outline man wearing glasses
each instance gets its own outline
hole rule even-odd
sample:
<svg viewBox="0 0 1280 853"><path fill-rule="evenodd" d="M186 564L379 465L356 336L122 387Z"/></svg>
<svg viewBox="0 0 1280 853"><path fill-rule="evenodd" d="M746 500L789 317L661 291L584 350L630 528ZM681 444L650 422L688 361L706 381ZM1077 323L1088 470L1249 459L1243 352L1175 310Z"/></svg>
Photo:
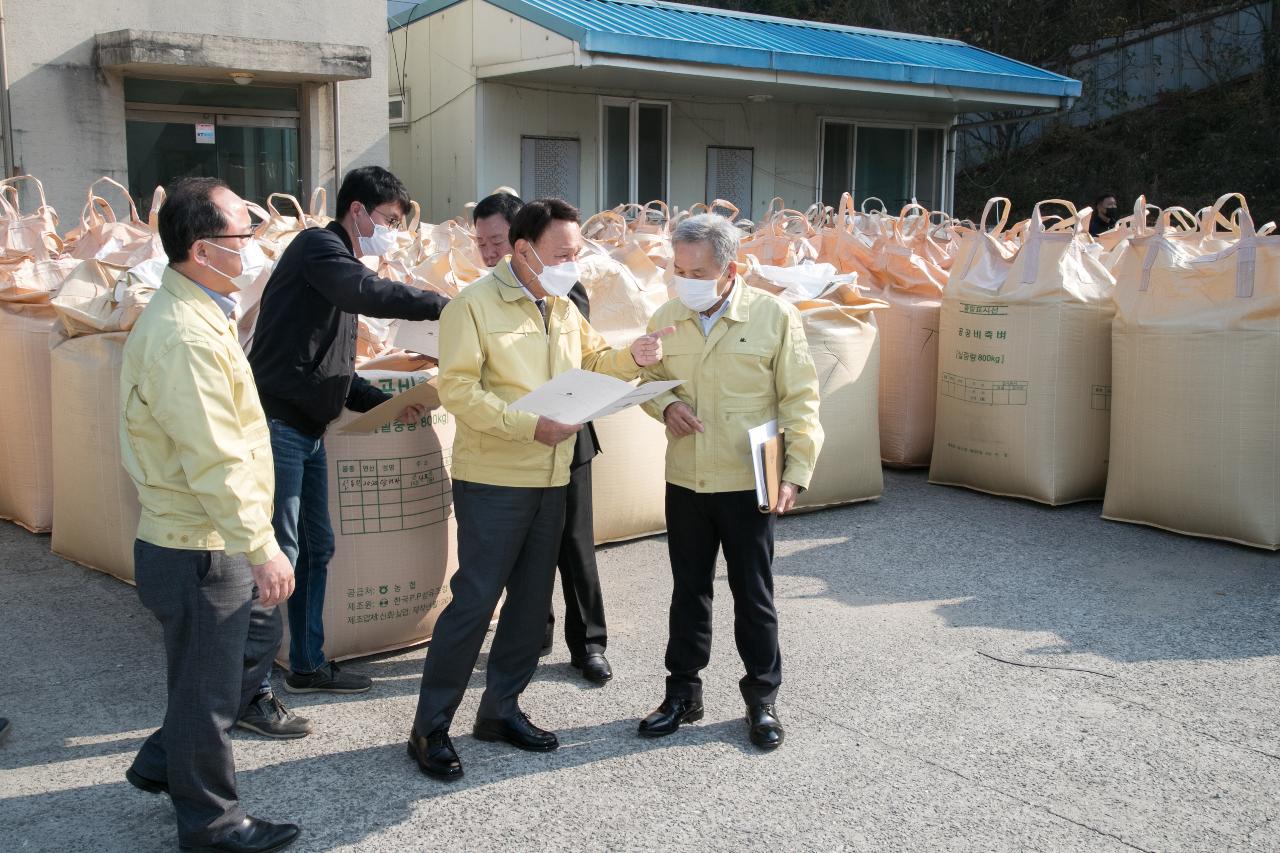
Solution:
<svg viewBox="0 0 1280 853"><path fill-rule="evenodd" d="M167 704L162 727L147 739L124 776L137 789L171 797L181 847L219 851L273 851L289 845L299 833L298 826L248 816L237 795L229 728L258 698L258 686L270 669L281 639L280 604L294 587L293 569L281 551L271 525L273 474L268 426L231 318L237 293L261 271L261 258L252 239L249 212L244 202L216 178L188 178L170 186L157 226L169 262L160 287L133 329L124 348L120 385L120 439L123 465L137 488L141 511L133 552L138 597L162 625L167 665ZM291 718L306 734L306 722Z"/></svg>
<svg viewBox="0 0 1280 853"><path fill-rule="evenodd" d="M323 435L344 407L364 413L387 399L388 395L354 373L358 316L437 321L448 298L377 277L357 257L381 256L395 248L395 237L411 203L405 185L386 169L370 165L348 172L337 195L336 219L326 227L306 229L283 252L265 287L249 358L270 428L276 484L273 524L277 541L295 567L296 589L288 603L290 637L289 670L285 686L290 693L362 693L372 687L368 676L342 671L323 654L324 631L322 621L328 566L335 546L328 510L327 465ZM425 412L415 405L400 415L401 423L416 423ZM272 735L273 720L252 720L252 729Z"/></svg>

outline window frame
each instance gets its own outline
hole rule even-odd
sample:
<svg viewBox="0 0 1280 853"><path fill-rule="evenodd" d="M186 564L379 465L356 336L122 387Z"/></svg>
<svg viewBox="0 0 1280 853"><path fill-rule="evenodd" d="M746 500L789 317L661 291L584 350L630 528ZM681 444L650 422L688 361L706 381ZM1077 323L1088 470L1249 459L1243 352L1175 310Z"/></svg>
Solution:
<svg viewBox="0 0 1280 853"><path fill-rule="evenodd" d="M606 162L606 112L608 107L626 106L630 108L628 151L629 174L628 179L628 202L646 204L653 199L637 200L639 179L638 172L639 112L641 106L661 106L665 111L665 145L663 195L662 201L669 204L671 192L672 134L672 102L667 100L639 98L626 98L607 96L598 96L598 153L597 186L598 208L605 209L607 205Z"/></svg>
<svg viewBox="0 0 1280 853"><path fill-rule="evenodd" d="M844 190L851 193L856 202L860 199L855 182L857 171L857 132L859 127L911 130L911 198L918 198L919 166L918 160L919 130L936 130L942 133L939 153L940 157L940 180L938 206L943 210L950 201L946 148L950 124L937 122L910 122L879 120L866 120L837 116L820 116L817 135L816 202L821 205L824 193L824 171L826 132L829 125L844 125L852 128L851 141L849 186Z"/></svg>
<svg viewBox="0 0 1280 853"><path fill-rule="evenodd" d="M297 91L299 109L273 109L226 106L213 106L133 101L125 101L125 130L130 121L173 124L213 123L216 127L252 127L296 130L297 135L298 153L297 165L302 196L310 191L306 168L310 152L311 132L303 114L307 92L302 84L288 86ZM130 75L126 79L151 79L175 82L186 82L179 78ZM126 161L128 156L128 147L126 143Z"/></svg>
<svg viewBox="0 0 1280 853"><path fill-rule="evenodd" d="M389 127L403 127L409 125L409 95L407 89L403 92L389 93L388 98L389 109L388 114ZM399 119L392 119L390 116L390 103L399 102L401 106L401 115Z"/></svg>

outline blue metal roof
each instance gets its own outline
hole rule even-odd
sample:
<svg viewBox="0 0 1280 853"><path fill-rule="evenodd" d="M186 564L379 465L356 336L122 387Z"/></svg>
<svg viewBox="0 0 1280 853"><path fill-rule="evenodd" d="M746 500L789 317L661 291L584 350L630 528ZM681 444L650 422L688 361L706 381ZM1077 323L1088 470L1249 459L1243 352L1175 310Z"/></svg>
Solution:
<svg viewBox="0 0 1280 853"><path fill-rule="evenodd" d="M652 0L485 0L490 3L579 43L585 51L646 59L713 64L796 74L970 88L1071 98L1080 95L1081 82L958 41L914 35L742 13ZM454 5L459 0L428 0L390 19L392 30Z"/></svg>

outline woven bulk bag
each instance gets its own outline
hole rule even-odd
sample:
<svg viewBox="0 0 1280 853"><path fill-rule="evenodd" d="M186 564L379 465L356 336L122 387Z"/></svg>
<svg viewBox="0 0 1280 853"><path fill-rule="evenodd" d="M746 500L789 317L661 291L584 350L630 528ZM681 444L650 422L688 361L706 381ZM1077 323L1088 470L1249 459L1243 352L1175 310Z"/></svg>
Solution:
<svg viewBox="0 0 1280 853"><path fill-rule="evenodd" d="M665 427L645 414L639 407L634 407L594 422L601 452L592 462L592 478L594 533L597 544L622 540L665 531L665 482L662 462L666 449ZM644 333L650 316L667 301L665 288L657 278L647 288L623 262L597 254L580 260L581 281L590 299L592 324L612 346L625 346Z"/></svg>
<svg viewBox="0 0 1280 853"><path fill-rule="evenodd" d="M123 351L127 331L59 338L51 353L53 477L54 486L52 551L58 555L133 584L134 580L133 547L141 509L135 487L122 466L119 433L120 412L119 391Z"/></svg>
<svg viewBox="0 0 1280 853"><path fill-rule="evenodd" d="M889 465L908 467L928 465L933 443L938 360L938 333L942 294L949 274L938 264L944 250L928 236L932 229L928 212L916 205L908 206L876 242L875 274L880 287L872 288L873 295L885 301L890 309L879 314L880 350L879 421L882 460ZM934 248L927 254L920 253L919 246L927 242ZM914 207L918 212L906 227L904 223Z"/></svg>
<svg viewBox="0 0 1280 853"><path fill-rule="evenodd" d="M966 258L947 284L941 312L936 426L929 482L1030 499L1052 505L1101 498L1106 483L1110 400L1110 338L1114 279L1086 247L1088 239L1083 227L1088 211L1078 214L1069 202L1053 201L1036 205L1020 246L1012 254L1000 237L984 234L970 247L977 257ZM1071 216L1046 228L1042 208L1049 203L1066 206Z"/></svg>
<svg viewBox="0 0 1280 853"><path fill-rule="evenodd" d="M456 522L453 513L450 468L455 422L436 400L415 424L391 422L369 431L350 433L344 428L361 416L348 410L329 428L325 439L328 464L328 510L334 534L335 552L329 564L323 619L325 627L324 653L329 660L341 660L404 648L430 639L440 613L452 598L448 581L457 567ZM428 374L361 370L361 375L390 394L399 394L430 378ZM285 631L277 659L283 665L287 664L291 632Z"/></svg>
<svg viewBox="0 0 1280 853"><path fill-rule="evenodd" d="M1103 510L1104 518L1150 525L1190 535L1223 539L1272 550L1280 549L1280 391L1280 237L1258 235L1243 196L1232 194L1221 197L1203 220L1198 241L1170 233L1163 223L1136 236L1117 266L1116 317L1113 336L1113 395L1111 467ZM1240 201L1240 212L1229 232L1215 230L1222 207L1234 197Z"/></svg>
<svg viewBox="0 0 1280 853"><path fill-rule="evenodd" d="M883 473L880 462L877 408L879 374L879 337L875 315L886 303L860 295L853 285L842 285L823 298L798 302L811 354L817 369L821 402L819 415L825 439L809 488L799 495L796 509L811 509L878 498L883 492Z"/></svg>

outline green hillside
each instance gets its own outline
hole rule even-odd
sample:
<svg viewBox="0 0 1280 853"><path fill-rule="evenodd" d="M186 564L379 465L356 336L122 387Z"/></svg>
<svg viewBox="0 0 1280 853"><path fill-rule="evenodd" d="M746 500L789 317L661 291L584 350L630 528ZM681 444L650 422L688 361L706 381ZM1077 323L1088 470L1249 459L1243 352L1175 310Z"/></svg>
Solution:
<svg viewBox="0 0 1280 853"><path fill-rule="evenodd" d="M1025 214L1036 200L1063 197L1087 205L1101 192L1115 192L1123 209L1142 193L1157 206L1181 205L1193 210L1213 202L1222 192L1244 193L1258 224L1280 217L1280 120L1265 96L1262 76L1194 94L1169 94L1156 104L1083 129L1057 125L1038 140L1002 159L956 176L956 216L976 217L990 195L1009 196L1018 211Z"/></svg>

